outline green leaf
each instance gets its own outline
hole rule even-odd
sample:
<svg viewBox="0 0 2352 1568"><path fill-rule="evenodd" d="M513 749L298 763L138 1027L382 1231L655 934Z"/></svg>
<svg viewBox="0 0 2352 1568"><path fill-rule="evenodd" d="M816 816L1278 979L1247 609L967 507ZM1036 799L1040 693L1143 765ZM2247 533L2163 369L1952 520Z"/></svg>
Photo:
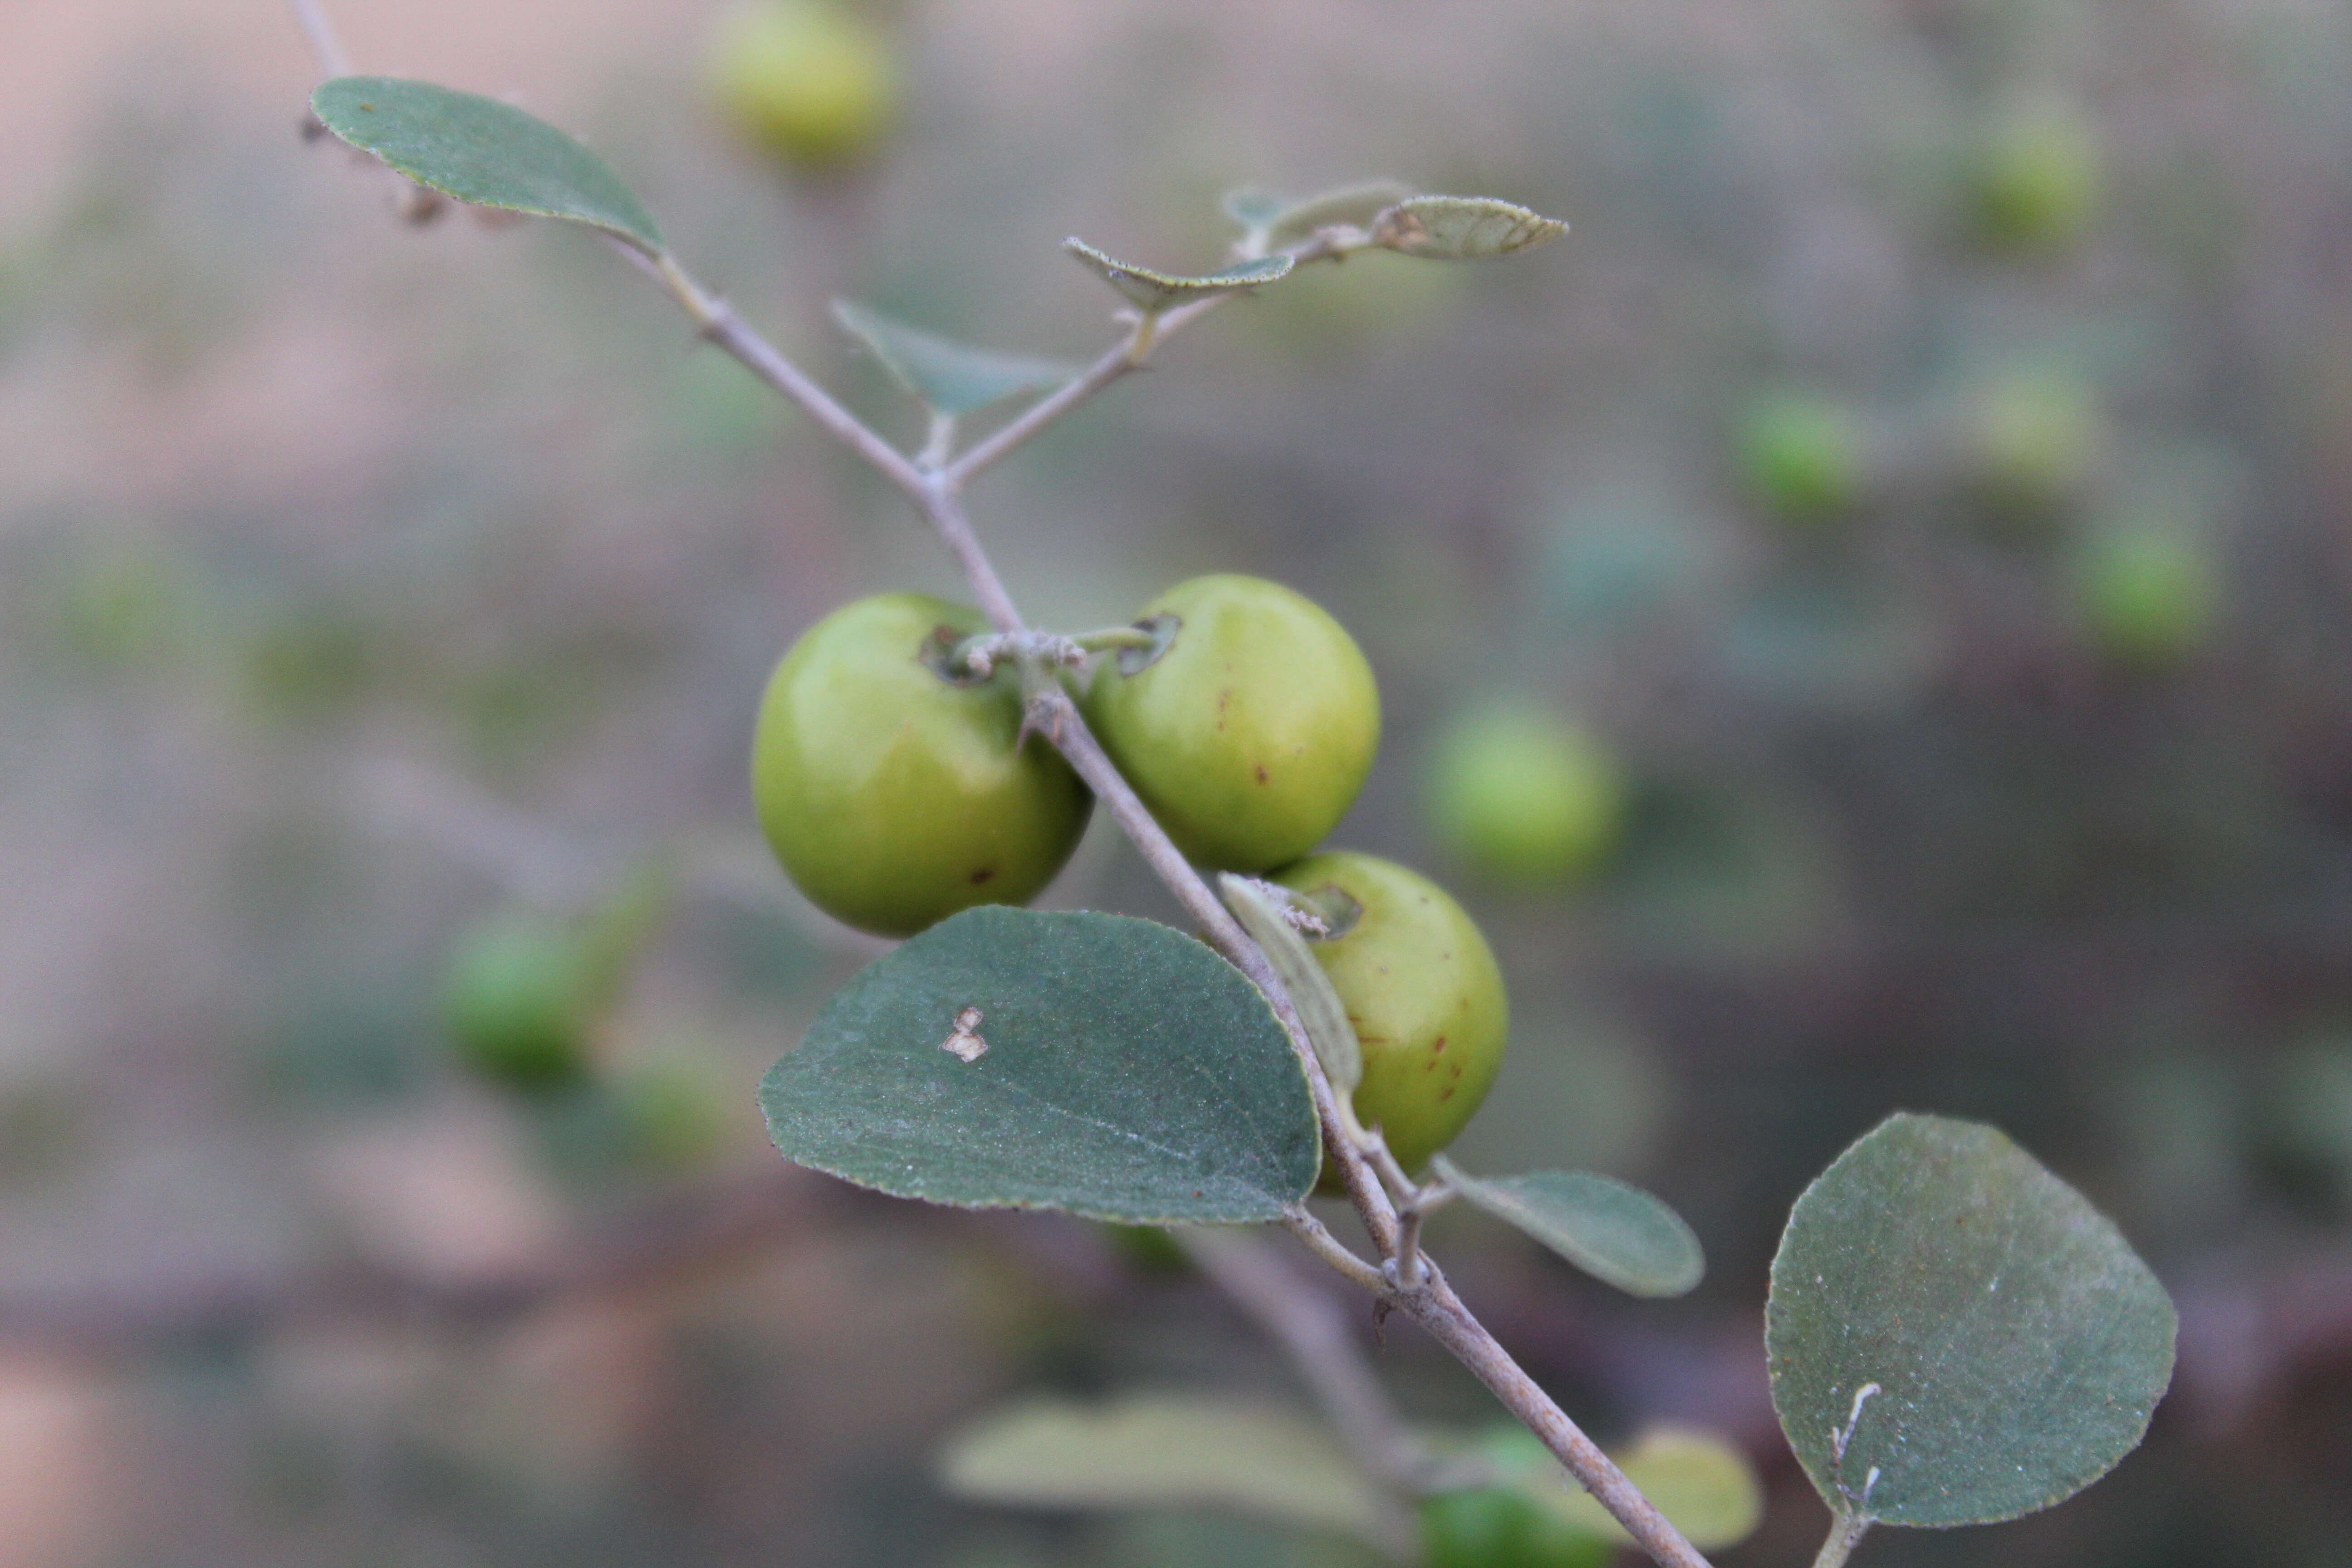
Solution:
<svg viewBox="0 0 2352 1568"><path fill-rule="evenodd" d="M1255 233L1266 227L1291 205L1278 195L1254 187L1229 192L1223 199L1223 209L1228 217L1249 232Z"/></svg>
<svg viewBox="0 0 2352 1568"><path fill-rule="evenodd" d="M1129 917L984 906L964 911L915 937L856 976L826 1005L800 1046L767 1073L760 1097L774 1142L789 1160L897 1195L964 1206L1050 1207L1130 1224L1270 1222L1304 1196L1317 1176L1320 1140L1304 1072L1265 1000L1240 973L1200 943L1163 925ZM968 1062L944 1046L971 1006L986 1049Z"/></svg>
<svg viewBox="0 0 2352 1568"><path fill-rule="evenodd" d="M1381 217L1375 243L1410 256L1439 259L1475 259L1507 256L1547 242L1566 232L1566 222L1544 217L1529 209L1493 198L1423 195L1399 202Z"/></svg>
<svg viewBox="0 0 2352 1568"><path fill-rule="evenodd" d="M1748 1538L1762 1521L1762 1489L1745 1456L1727 1441L1707 1431L1667 1425L1645 1429L1630 1447L1611 1453L1622 1470L1685 1537L1703 1552L1730 1547ZM1561 1520L1601 1538L1623 1544L1633 1539L1595 1499L1571 1479L1538 1440L1519 1430L1508 1444L1489 1446L1507 1464L1516 1458L1522 1468L1514 1483Z"/></svg>
<svg viewBox="0 0 2352 1568"><path fill-rule="evenodd" d="M1178 305L1276 281L1288 273L1296 263L1288 255L1277 254L1242 263L1202 277L1169 276L1117 260L1074 237L1065 241L1066 249L1140 310L1150 315Z"/></svg>
<svg viewBox="0 0 2352 1568"><path fill-rule="evenodd" d="M1248 935L1264 952L1298 1012L1310 1042L1339 1100L1344 1104L1361 1082L1362 1065L1360 1043L1327 973L1282 911L1288 905L1282 889L1252 879L1227 873L1219 877L1222 898Z"/></svg>
<svg viewBox="0 0 2352 1568"><path fill-rule="evenodd" d="M1381 1503L1372 1486L1325 1426L1305 1416L1257 1403L1171 1395L1138 1395L1100 1406L1057 1401L1031 1401L991 1415L952 1439L940 1458L941 1484L953 1495L977 1502L1065 1509L1217 1508L1380 1542Z"/></svg>
<svg viewBox="0 0 2352 1568"><path fill-rule="evenodd" d="M1790 1446L1833 1510L1897 1524L1940 1527L2009 1520L2063 1500L2108 1470L2138 1442L2171 1373L2177 1318L2164 1289L2108 1220L1998 1131L1976 1123L1898 1113L1851 1147L1798 1200L1772 1268L1766 1336L1774 1401Z"/></svg>
<svg viewBox="0 0 2352 1568"><path fill-rule="evenodd" d="M1472 1177L1440 1155L1435 1167L1468 1203L1529 1235L1588 1274L1639 1297L1671 1297L1686 1293L1704 1277L1704 1257L1697 1238L1675 1210L1650 1194L1609 1177L1590 1173L1544 1171L1492 1179Z"/></svg>
<svg viewBox="0 0 2352 1568"><path fill-rule="evenodd" d="M651 215L609 166L564 132L504 102L419 81L354 76L327 81L312 94L312 110L331 132L420 184L467 204L585 224L607 232L653 257L663 253L666 244Z"/></svg>
<svg viewBox="0 0 2352 1568"><path fill-rule="evenodd" d="M1046 359L1019 356L982 349L919 329L851 301L835 300L832 310L840 326L861 341L896 381L935 413L950 418L972 413L1010 396L1050 390L1079 374L1074 366Z"/></svg>

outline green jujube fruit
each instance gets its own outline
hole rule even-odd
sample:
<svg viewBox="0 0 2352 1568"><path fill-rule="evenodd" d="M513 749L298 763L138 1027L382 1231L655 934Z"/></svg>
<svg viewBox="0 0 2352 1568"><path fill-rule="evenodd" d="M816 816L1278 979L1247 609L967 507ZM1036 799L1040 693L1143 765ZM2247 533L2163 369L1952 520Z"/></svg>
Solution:
<svg viewBox="0 0 2352 1568"><path fill-rule="evenodd" d="M983 903L1026 903L1062 868L1084 831L1093 797L1068 765L1041 737L1022 738L1020 679L1009 667L981 679L949 674L948 658L961 640L988 629L979 611L921 595L896 592L836 609L802 637L775 668L761 709L752 743L752 791L760 822L783 868L809 900L847 924L877 934L907 937L962 909Z"/></svg>
<svg viewBox="0 0 2352 1568"><path fill-rule="evenodd" d="M1287 587L1261 579L1224 574L1181 583L1147 605L1138 623L1162 639L1152 648L1130 648L1103 661L1086 697L1085 716L1108 752L1180 849L1197 865L1255 873L1286 864L1319 844L1352 804L1370 768L1381 733L1378 692L1370 667L1350 635L1322 609Z"/></svg>
<svg viewBox="0 0 2352 1568"><path fill-rule="evenodd" d="M1494 882L1527 887L1563 884L1588 876L1601 864L1619 837L1628 793L1622 768L1606 745L1591 733L1534 704L1499 703L1472 711L1448 729L1430 760L1423 799L1431 825L1447 852L1479 876Z"/></svg>
<svg viewBox="0 0 2352 1568"><path fill-rule="evenodd" d="M1362 1057L1362 1079L1352 1099L1360 1122L1378 1128L1406 1171L1416 1172L1454 1140L1483 1101L1500 1066L1508 1034L1507 1005L1499 967L1481 933L1459 904L1433 883L1402 866L1364 854L1340 851L1317 854L1281 870L1273 878L1334 918L1334 934L1308 941L1355 1028Z"/></svg>
<svg viewBox="0 0 2352 1568"><path fill-rule="evenodd" d="M1419 1511L1425 1568L1604 1568L1616 1553L1612 1543L1564 1523L1511 1487L1496 1486L1444 1492L1422 1500Z"/></svg>
<svg viewBox="0 0 2352 1568"><path fill-rule="evenodd" d="M602 991L597 963L586 933L572 923L545 916L514 910L492 917L461 935L446 965L441 992L442 1020L461 1061L479 1077L506 1088L534 1093L562 1088L587 1079L590 1069L589 1030Z"/></svg>
<svg viewBox="0 0 2352 1568"><path fill-rule="evenodd" d="M869 150L887 133L898 116L900 70L886 40L859 17L822 0L749 0L721 16L712 37L709 68L712 92L726 116L760 146L792 165L815 169L849 163Z"/></svg>

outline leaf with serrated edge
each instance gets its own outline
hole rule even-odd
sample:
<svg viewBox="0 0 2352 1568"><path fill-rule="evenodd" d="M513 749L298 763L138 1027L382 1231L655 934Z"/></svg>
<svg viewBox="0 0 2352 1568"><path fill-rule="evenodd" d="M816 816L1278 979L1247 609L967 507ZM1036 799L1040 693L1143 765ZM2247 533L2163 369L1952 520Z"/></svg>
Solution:
<svg viewBox="0 0 2352 1568"><path fill-rule="evenodd" d="M1374 242L1405 255L1435 259L1475 259L1506 257L1549 241L1567 230L1565 221L1547 218L1525 207L1493 198L1423 195L1399 202L1381 217Z"/></svg>
<svg viewBox="0 0 2352 1568"><path fill-rule="evenodd" d="M852 301L835 300L832 310L840 326L862 342L899 384L935 413L952 417L971 414L1010 396L1053 389L1077 374L1076 368L1058 362L989 351L919 329Z"/></svg>
<svg viewBox="0 0 2352 1568"><path fill-rule="evenodd" d="M1266 223L1267 243L1277 247L1308 237L1321 228L1339 226L1368 231L1381 215L1413 195L1412 188L1399 182L1382 179L1360 182L1288 204Z"/></svg>
<svg viewBox="0 0 2352 1568"><path fill-rule="evenodd" d="M1265 953L1295 1005L1328 1079L1340 1097L1351 1096L1362 1079L1360 1045L1325 970L1261 883L1226 872L1218 879L1224 901L1247 933Z"/></svg>
<svg viewBox="0 0 2352 1568"><path fill-rule="evenodd" d="M1832 1510L1895 1524L1940 1527L2009 1520L2059 1502L2105 1473L2137 1444L2171 1374L2177 1319L2163 1288L2105 1215L1995 1129L1976 1123L1908 1113L1893 1116L1849 1149L1798 1199L1772 1268L1766 1342L1775 1405L1791 1447Z"/></svg>
<svg viewBox="0 0 2352 1568"><path fill-rule="evenodd" d="M1202 277L1169 276L1118 260L1075 237L1065 240L1065 249L1141 310L1153 314L1180 304L1271 283L1286 275L1296 263L1288 255L1277 254L1239 264Z"/></svg>
<svg viewBox="0 0 2352 1568"><path fill-rule="evenodd" d="M1164 925L1130 917L985 906L964 911L911 939L852 978L824 1006L800 1046L766 1074L760 1097L772 1139L787 1159L897 1195L964 1207L1048 1207L1126 1223L1251 1223L1275 1220L1307 1194L1318 1173L1320 1138L1302 1066L1260 993L1206 946ZM984 1050L968 1061L944 1047L964 1008L978 1007Z"/></svg>
<svg viewBox="0 0 2352 1568"><path fill-rule="evenodd" d="M1325 1426L1304 1415L1253 1401L1139 1394L1100 1406L1057 1400L1030 1401L990 1415L950 1441L940 1458L941 1483L950 1493L970 1501L1060 1509L1218 1508L1302 1527L1342 1532L1380 1543L1381 1504L1370 1483Z"/></svg>
<svg viewBox="0 0 2352 1568"><path fill-rule="evenodd" d="M1704 1256L1697 1239L1675 1211L1652 1194L1609 1177L1590 1173L1544 1171L1500 1178L1474 1178L1440 1155L1435 1167L1467 1202L1538 1240L1588 1274L1639 1297L1670 1297L1686 1293L1704 1277Z"/></svg>
<svg viewBox="0 0 2352 1568"><path fill-rule="evenodd" d="M462 203L589 225L624 240L651 257L662 254L666 244L651 214L609 166L568 134L507 103L425 82L378 77L352 77L329 80L312 93L311 107L321 123L341 139L369 153L414 181Z"/></svg>

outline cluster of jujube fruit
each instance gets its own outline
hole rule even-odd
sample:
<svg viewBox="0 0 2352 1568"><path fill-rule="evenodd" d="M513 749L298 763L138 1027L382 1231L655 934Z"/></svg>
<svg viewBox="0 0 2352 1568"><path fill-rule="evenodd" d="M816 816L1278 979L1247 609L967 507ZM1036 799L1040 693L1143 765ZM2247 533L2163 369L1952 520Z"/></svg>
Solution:
<svg viewBox="0 0 2352 1568"><path fill-rule="evenodd" d="M1358 1031L1365 1068L1354 1105L1408 1169L1417 1169L1458 1133L1491 1086L1507 1039L1507 1013L1499 970L1482 935L1451 896L1408 868L1360 853L1317 851L1363 786L1379 743L1381 707L1371 670L1353 639L1328 613L1286 586L1226 574L1184 582L1152 601L1128 630L1073 675L1089 729L1180 850L1200 868L1263 876L1288 890L1321 928L1309 942ZM815 905L859 930L903 938L979 903L1026 903L1048 884L1076 849L1093 805L1087 786L1043 737L1024 733L1023 677L1012 660L971 660L968 645L989 631L978 611L917 594L886 594L839 608L801 637L768 684L752 742L752 788L761 823L785 872Z"/></svg>

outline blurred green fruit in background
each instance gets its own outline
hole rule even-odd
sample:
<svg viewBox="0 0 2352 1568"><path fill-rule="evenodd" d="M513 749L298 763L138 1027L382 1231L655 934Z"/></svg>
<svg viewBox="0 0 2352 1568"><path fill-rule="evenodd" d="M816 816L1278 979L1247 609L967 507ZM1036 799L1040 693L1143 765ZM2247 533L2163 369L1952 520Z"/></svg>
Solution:
<svg viewBox="0 0 2352 1568"><path fill-rule="evenodd" d="M1513 702L1490 705L1464 716L1441 736L1426 771L1423 797L1426 816L1444 852L1480 877L1497 882L1536 886L1571 881L1592 873L1617 842L1628 793L1622 768L1606 744L1581 727L1534 704Z"/></svg>
<svg viewBox="0 0 2352 1568"><path fill-rule="evenodd" d="M1335 933L1308 944L1326 972L1360 1039L1364 1074L1352 1100L1360 1121L1381 1130L1401 1165L1413 1173L1448 1145L1477 1110L1501 1065L1508 1034L1508 1007L1499 967L1481 932L1454 900L1418 873L1372 856L1345 851L1316 854L1285 868L1272 879L1332 916Z"/></svg>
<svg viewBox="0 0 2352 1568"><path fill-rule="evenodd" d="M2145 526L2105 531L2088 543L2075 569L2073 588L2084 627L2100 654L2118 663L2145 667L2172 666L2194 655L2210 643L2225 597L2220 568L2202 539L2172 528Z"/></svg>
<svg viewBox="0 0 2352 1568"><path fill-rule="evenodd" d="M2062 371L2043 369L2014 373L1990 384L1979 394L1969 414L1969 458L1981 498L2007 521L2045 521L2080 499L2096 471L2107 442L2107 427L2096 390L2078 376Z"/></svg>
<svg viewBox="0 0 2352 1568"><path fill-rule="evenodd" d="M1851 510L1861 499L1864 477L1864 448L1859 423L1850 409L1830 400L1797 393L1773 393L1755 398L1743 416L1736 441L1736 459L1741 487L1755 502L1778 518L1799 523L1819 523Z"/></svg>
<svg viewBox="0 0 2352 1568"><path fill-rule="evenodd" d="M2012 110L1990 125L1975 151L1969 175L1969 199L1976 231L1988 244L2009 250L2047 252L2061 249L2079 240L2096 216L2102 192L2103 157L2097 132L2078 108L2062 103L2042 103Z"/></svg>
<svg viewBox="0 0 2352 1568"><path fill-rule="evenodd" d="M898 119L901 71L888 41L862 18L823 0L751 0L722 15L713 34L709 71L712 92L722 112L756 144L795 168L816 169L845 164L872 151Z"/></svg>
<svg viewBox="0 0 2352 1568"><path fill-rule="evenodd" d="M577 1084L590 1074L589 1029L603 989L590 934L579 924L530 912L507 910L477 925L461 936L446 963L441 994L443 1021L461 1062L486 1079L504 1087L532 1093Z"/></svg>
<svg viewBox="0 0 2352 1568"><path fill-rule="evenodd" d="M1423 1500L1419 1510L1426 1568L1604 1568L1616 1554L1613 1544L1569 1525L1511 1487L1495 1486L1441 1493Z"/></svg>
<svg viewBox="0 0 2352 1568"><path fill-rule="evenodd" d="M721 1143L731 1114L740 1110L748 1115L748 1097L731 1093L718 1075L696 1061L682 1059L664 1059L638 1065L620 1076L611 1090L619 1124L621 1152L628 1164L664 1174L689 1171L704 1163Z"/></svg>

